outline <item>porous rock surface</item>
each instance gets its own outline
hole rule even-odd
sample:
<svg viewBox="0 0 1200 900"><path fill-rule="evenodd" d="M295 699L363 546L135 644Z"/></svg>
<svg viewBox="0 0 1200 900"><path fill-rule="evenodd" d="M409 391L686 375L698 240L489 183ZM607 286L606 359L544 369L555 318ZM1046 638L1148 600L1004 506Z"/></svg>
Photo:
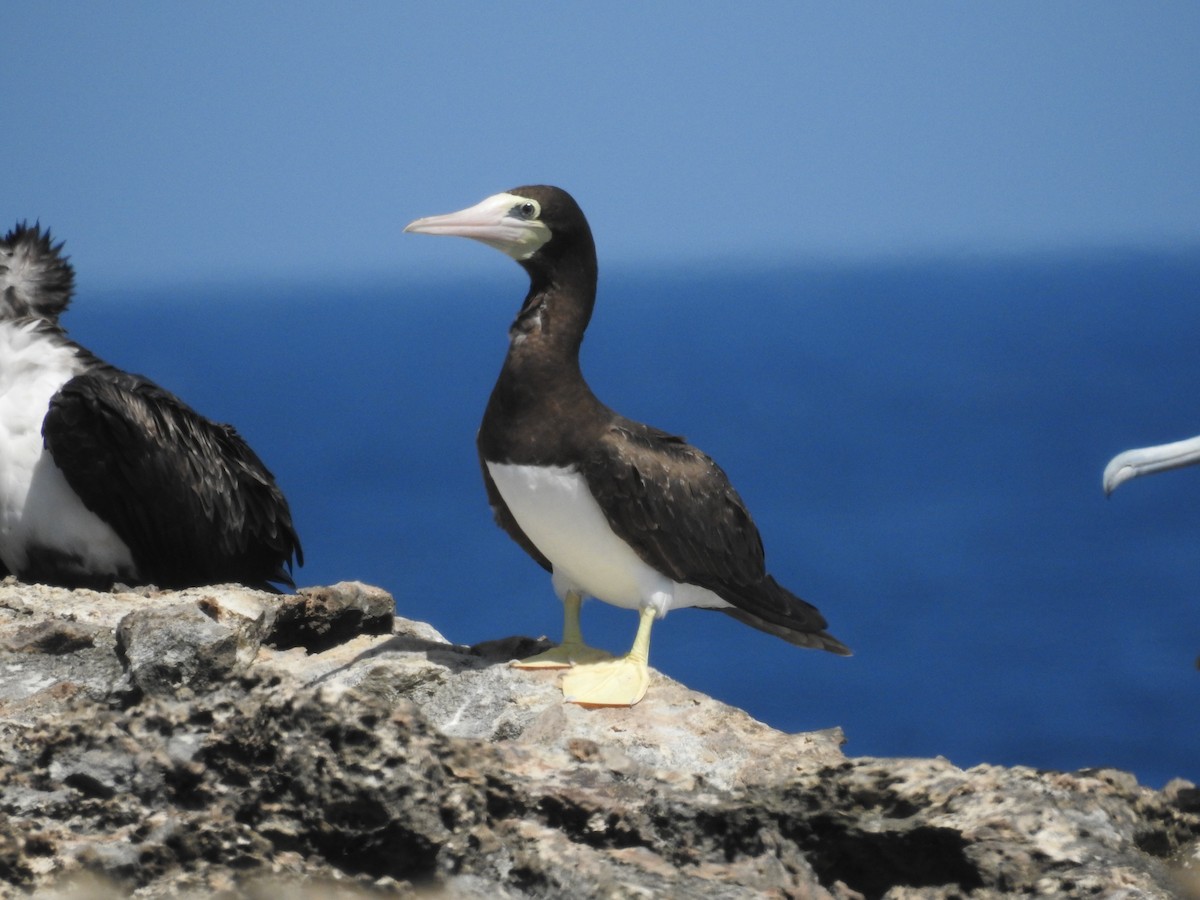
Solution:
<svg viewBox="0 0 1200 900"><path fill-rule="evenodd" d="M470 647L451 644L428 625L395 616L392 597L376 588L350 582L278 596L230 586L186 590L97 593L18 584L0 583L0 896L79 897L572 897L979 898L1023 895L1118 898L1200 896L1200 791L1182 780L1154 792L1120 771L1045 772L983 765L963 771L943 759L846 758L839 731L785 735L655 672L648 698L632 709L586 709L563 703L556 673L513 671L506 663L545 644L515 637Z"/></svg>

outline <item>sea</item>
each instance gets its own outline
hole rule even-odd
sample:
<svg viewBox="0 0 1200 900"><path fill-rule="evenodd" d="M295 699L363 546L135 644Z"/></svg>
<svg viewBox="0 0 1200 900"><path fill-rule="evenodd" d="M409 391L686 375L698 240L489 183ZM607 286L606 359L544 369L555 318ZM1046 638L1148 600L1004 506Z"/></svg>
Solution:
<svg viewBox="0 0 1200 900"><path fill-rule="evenodd" d="M759 525L772 575L823 611L831 632L855 651L849 659L798 648L710 611L679 609L654 626L650 664L671 677L789 733L841 727L849 756L944 757L963 768L985 763L1059 770L1118 767L1156 788L1177 777L1200 780L1200 467L1134 480L1106 499L1100 473L1116 452L1200 434L1200 248L1175 251L1098 250L1028 256L817 262L735 268L637 266L603 269L596 311L582 351L584 371L599 398L626 415L689 438L723 466ZM515 634L559 637L562 611L545 573L493 524L485 499L473 440L527 282L517 266L492 273L221 283L83 290L64 320L73 337L110 362L154 379L212 418L234 424L272 469L290 501L306 559L295 578L301 586L360 579L393 592L399 615L430 622L452 642L468 644ZM622 653L632 641L637 616L592 600L582 620L589 642Z"/></svg>

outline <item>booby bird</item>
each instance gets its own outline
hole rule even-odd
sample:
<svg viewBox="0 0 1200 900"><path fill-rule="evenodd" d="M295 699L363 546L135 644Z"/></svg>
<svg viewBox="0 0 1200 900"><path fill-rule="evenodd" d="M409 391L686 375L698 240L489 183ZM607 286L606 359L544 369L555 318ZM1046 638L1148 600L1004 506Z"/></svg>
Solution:
<svg viewBox="0 0 1200 900"><path fill-rule="evenodd" d="M825 630L827 623L816 608L787 591L766 572L761 538L743 503L716 462L681 438L623 417L596 399L581 373L578 352L593 310L598 272L594 242L584 214L569 193L553 186L526 186L495 195L459 212L415 220L405 231L469 237L499 249L517 261L530 276L531 287L510 330L510 346L476 438L488 497L498 523L534 560L551 573L553 587L565 606L562 644L516 665L528 667L571 667L562 684L566 699L587 706L631 706L643 697L649 684L648 661L651 624L677 606L715 609L795 644L848 655L848 649ZM585 595L640 612L639 626L630 652L617 659L584 643L579 624L580 605Z"/></svg>
<svg viewBox="0 0 1200 900"><path fill-rule="evenodd" d="M107 589L116 583L174 588L226 582L271 589L271 582L291 586L290 567L304 561L287 502L266 467L232 427L210 421L146 378L113 368L70 339L57 321L72 299L75 272L47 229L19 224L0 241L0 564L22 581Z"/></svg>
<svg viewBox="0 0 1200 900"><path fill-rule="evenodd" d="M1188 439L1155 446L1124 451L1111 459L1104 470L1103 485L1106 495L1110 495L1122 484L1140 476L1176 469L1200 463L1200 436Z"/></svg>

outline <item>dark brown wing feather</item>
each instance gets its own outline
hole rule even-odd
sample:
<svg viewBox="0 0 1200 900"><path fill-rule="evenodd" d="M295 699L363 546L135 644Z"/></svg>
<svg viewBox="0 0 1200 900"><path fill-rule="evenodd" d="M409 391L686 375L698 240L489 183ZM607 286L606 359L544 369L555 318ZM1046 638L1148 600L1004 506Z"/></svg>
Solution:
<svg viewBox="0 0 1200 900"><path fill-rule="evenodd" d="M86 506L110 524L130 548L142 578L165 588L231 582L269 589L272 582L289 585L292 556L302 565L302 552L287 502L268 470L232 427L215 423L201 416L173 395L141 377L106 368L71 379L53 399L43 425L45 443L65 477Z"/></svg>
<svg viewBox="0 0 1200 900"><path fill-rule="evenodd" d="M584 461L581 471L614 532L631 545L645 562L677 581L709 589L735 607L724 611L739 620L800 645L817 647L837 653L850 652L825 631L826 622L815 607L790 593L767 574L761 537L742 501L717 463L682 438L618 417Z"/></svg>

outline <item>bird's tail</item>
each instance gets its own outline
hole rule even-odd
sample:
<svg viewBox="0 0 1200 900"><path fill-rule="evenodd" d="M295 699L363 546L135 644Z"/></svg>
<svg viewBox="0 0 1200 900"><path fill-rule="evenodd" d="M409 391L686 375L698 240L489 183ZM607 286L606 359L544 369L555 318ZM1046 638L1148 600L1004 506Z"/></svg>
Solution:
<svg viewBox="0 0 1200 900"><path fill-rule="evenodd" d="M37 222L32 227L22 221L0 239L0 319L11 319L32 316L56 321L70 302L74 288L74 272L66 256L61 253L62 243L54 243L48 229L43 231Z"/></svg>
<svg viewBox="0 0 1200 900"><path fill-rule="evenodd" d="M755 591L740 595L738 605L718 609L722 612L750 626L781 638L794 645L823 650L839 655L848 656L853 652L825 630L826 622L818 609L785 589L768 575Z"/></svg>

